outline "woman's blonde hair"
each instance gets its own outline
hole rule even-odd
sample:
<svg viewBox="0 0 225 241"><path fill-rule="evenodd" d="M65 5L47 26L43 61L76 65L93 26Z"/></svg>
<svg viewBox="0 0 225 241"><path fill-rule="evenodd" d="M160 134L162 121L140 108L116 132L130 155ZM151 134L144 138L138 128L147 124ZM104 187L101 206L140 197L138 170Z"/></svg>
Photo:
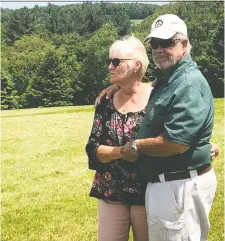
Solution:
<svg viewBox="0 0 225 241"><path fill-rule="evenodd" d="M122 40L118 40L114 42L111 46L109 50L109 54L110 56L115 49L119 49L122 56L122 58L129 58L134 59L140 61L141 65L141 67L138 71L138 72L140 75L140 77L143 77L145 75L147 68L149 64L149 60L147 54L146 49L142 42L138 39L132 35L133 36L128 36L123 38Z"/></svg>

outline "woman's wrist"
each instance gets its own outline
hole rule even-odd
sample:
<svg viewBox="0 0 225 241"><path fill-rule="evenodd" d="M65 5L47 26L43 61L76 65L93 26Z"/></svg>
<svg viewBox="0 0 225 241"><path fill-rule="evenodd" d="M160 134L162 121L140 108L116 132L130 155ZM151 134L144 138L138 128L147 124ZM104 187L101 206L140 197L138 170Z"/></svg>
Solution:
<svg viewBox="0 0 225 241"><path fill-rule="evenodd" d="M124 146L120 146L119 149L120 147L120 157L122 160L123 154Z"/></svg>

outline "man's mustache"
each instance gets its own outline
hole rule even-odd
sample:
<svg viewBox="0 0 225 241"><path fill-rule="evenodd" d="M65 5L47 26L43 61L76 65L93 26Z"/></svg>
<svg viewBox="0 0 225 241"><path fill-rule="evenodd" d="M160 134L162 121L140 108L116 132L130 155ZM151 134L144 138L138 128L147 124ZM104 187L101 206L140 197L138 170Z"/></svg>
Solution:
<svg viewBox="0 0 225 241"><path fill-rule="evenodd" d="M161 53L155 53L154 52L153 57L156 58L168 57L169 55L165 53L159 52Z"/></svg>

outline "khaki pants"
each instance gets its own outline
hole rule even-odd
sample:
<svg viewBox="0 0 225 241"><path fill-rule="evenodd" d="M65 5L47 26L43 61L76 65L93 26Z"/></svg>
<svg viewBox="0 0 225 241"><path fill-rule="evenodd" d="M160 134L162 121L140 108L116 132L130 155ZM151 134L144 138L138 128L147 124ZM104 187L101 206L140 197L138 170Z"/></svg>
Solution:
<svg viewBox="0 0 225 241"><path fill-rule="evenodd" d="M208 172L199 176L196 175L189 179L155 183L149 183L146 192L146 207L148 219L149 233L149 241L208 241L208 233L210 225L209 222L209 214L215 193L217 183L215 174L213 168Z"/></svg>
<svg viewBox="0 0 225 241"><path fill-rule="evenodd" d="M98 234L98 241L128 241L129 235L130 226L132 226L134 241L148 241L148 231L146 214L145 205L135 205L111 204L107 203L99 199L98 204L98 223L99 227Z"/></svg>

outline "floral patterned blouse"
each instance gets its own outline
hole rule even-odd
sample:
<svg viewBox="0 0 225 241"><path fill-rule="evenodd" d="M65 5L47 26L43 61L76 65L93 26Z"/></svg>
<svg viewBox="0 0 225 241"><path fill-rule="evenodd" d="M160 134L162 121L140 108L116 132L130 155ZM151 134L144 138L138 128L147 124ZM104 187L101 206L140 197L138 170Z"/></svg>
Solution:
<svg viewBox="0 0 225 241"><path fill-rule="evenodd" d="M136 205L144 205L145 193L147 182L143 180L140 174L136 163L135 163L120 159L111 161L107 163L103 163L99 162L96 156L97 149L100 145L117 146L121 146L125 144L130 140L135 138L145 114L146 109L136 112L130 112L126 114L122 114L116 110L113 104L113 100L108 100L104 99L100 105L96 109L91 133L89 137L88 143L86 146L86 151L89 161L89 169L96 170L90 194L90 196L103 200L107 202L118 201L125 204Z"/></svg>

